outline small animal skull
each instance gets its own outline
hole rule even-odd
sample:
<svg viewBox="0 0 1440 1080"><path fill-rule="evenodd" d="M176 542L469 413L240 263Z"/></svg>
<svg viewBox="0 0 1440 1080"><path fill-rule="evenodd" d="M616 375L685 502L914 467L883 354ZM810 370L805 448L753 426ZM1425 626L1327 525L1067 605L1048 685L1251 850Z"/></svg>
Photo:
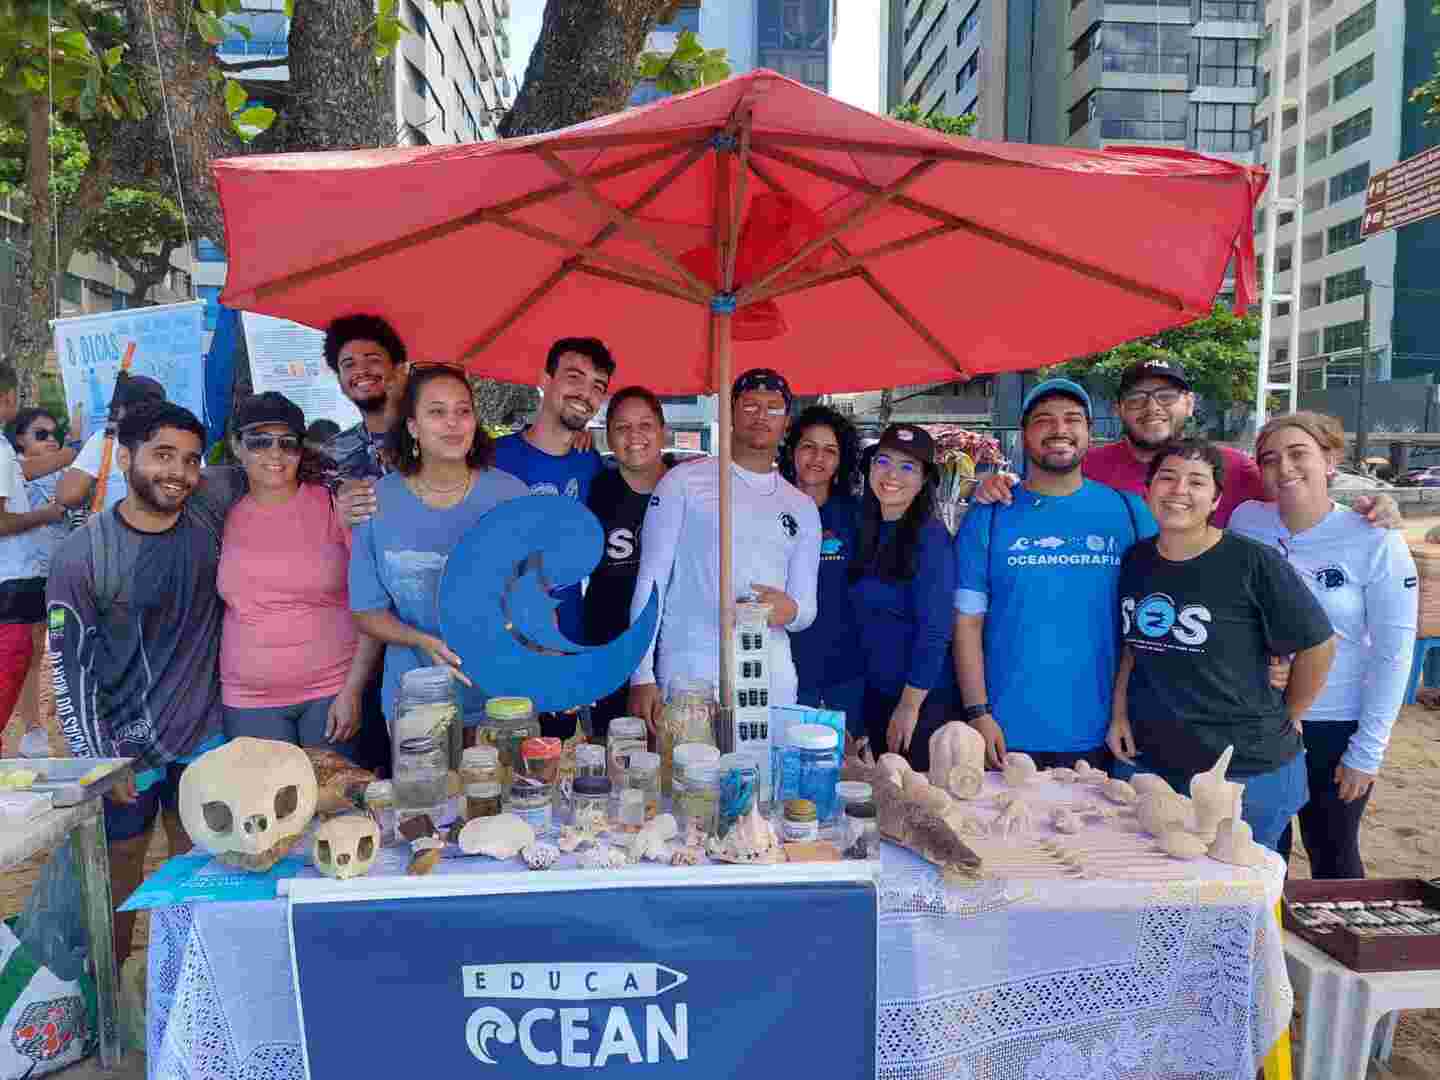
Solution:
<svg viewBox="0 0 1440 1080"><path fill-rule="evenodd" d="M227 864L258 872L266 871L287 854L302 835L314 815L319 791L313 766L302 748L286 742L239 737L201 756L183 771L179 788L179 810L184 827L195 842Z"/></svg>
<svg viewBox="0 0 1440 1080"><path fill-rule="evenodd" d="M368 873L380 848L379 830L375 822L368 814L353 813L335 817L322 824L315 834L313 853L314 863L323 875L340 879L358 877Z"/></svg>

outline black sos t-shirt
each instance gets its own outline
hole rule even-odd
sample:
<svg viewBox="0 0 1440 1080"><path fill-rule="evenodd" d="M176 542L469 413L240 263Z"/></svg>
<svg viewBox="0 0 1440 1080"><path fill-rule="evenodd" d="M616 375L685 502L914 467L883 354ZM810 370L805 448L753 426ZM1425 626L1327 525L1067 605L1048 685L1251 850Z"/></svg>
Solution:
<svg viewBox="0 0 1440 1080"><path fill-rule="evenodd" d="M601 522L605 536L603 559L590 576L583 603L584 634L587 644L604 644L630 627L630 607L639 569L641 530L652 493L631 490L618 469L605 469L597 474L591 484L587 505Z"/></svg>
<svg viewBox="0 0 1440 1080"><path fill-rule="evenodd" d="M1212 549L1192 559L1175 563L1159 555L1154 538L1136 543L1123 557L1119 584L1121 636L1135 657L1128 685L1128 714L1142 765L1164 774L1187 775L1210 768L1228 744L1236 747L1229 773L1240 778L1269 772L1292 760L1304 747L1286 712L1283 694L1269 685L1268 657L1294 653L1324 643L1333 632L1327 615L1293 570L1275 551L1227 532Z"/></svg>

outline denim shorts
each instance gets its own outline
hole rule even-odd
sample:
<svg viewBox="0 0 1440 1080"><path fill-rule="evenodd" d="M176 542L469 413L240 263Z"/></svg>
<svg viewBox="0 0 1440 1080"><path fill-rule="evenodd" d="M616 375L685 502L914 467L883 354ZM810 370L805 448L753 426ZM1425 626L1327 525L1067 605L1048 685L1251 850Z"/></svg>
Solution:
<svg viewBox="0 0 1440 1080"><path fill-rule="evenodd" d="M1245 778L1229 777L1232 781L1243 784L1242 818L1251 827L1253 840L1270 850L1277 851L1281 837L1294 815L1308 802L1309 796L1306 756L1303 751L1284 765L1268 772ZM1118 778L1129 779L1138 774L1159 772L1142 765L1132 768L1119 763L1114 773ZM1159 773L1179 794L1188 794L1189 778Z"/></svg>

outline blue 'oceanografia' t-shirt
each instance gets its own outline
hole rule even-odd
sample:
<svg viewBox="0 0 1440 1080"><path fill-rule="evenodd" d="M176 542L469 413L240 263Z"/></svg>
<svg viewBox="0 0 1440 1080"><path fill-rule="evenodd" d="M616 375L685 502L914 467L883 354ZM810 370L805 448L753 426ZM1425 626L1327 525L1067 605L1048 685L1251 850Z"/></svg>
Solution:
<svg viewBox="0 0 1440 1080"><path fill-rule="evenodd" d="M1120 637L1114 614L1122 556L1132 544L1159 531L1149 509L1135 496L1086 479L1078 491L1066 496L1037 495L1022 487L1015 488L1013 505L975 506L965 515L956 539L957 585L954 608L962 615L984 615L985 675L989 704L1011 750L1064 753L1090 751L1103 745L1108 728Z"/></svg>
<svg viewBox="0 0 1440 1080"><path fill-rule="evenodd" d="M856 628L848 577L849 562L854 552L858 528L859 504L854 498L833 493L819 509L822 535L817 585L817 617L806 630L790 634L790 644L802 694L854 680L860 675L854 656Z"/></svg>

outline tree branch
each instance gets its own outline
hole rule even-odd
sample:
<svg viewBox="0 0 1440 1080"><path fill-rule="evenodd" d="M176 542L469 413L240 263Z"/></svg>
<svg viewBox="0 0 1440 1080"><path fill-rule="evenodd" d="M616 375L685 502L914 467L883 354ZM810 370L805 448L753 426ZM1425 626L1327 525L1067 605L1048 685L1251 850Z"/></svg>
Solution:
<svg viewBox="0 0 1440 1080"><path fill-rule="evenodd" d="M282 57L259 60L236 61L236 62L217 60L217 65L225 74L260 69L287 66L287 57Z"/></svg>

